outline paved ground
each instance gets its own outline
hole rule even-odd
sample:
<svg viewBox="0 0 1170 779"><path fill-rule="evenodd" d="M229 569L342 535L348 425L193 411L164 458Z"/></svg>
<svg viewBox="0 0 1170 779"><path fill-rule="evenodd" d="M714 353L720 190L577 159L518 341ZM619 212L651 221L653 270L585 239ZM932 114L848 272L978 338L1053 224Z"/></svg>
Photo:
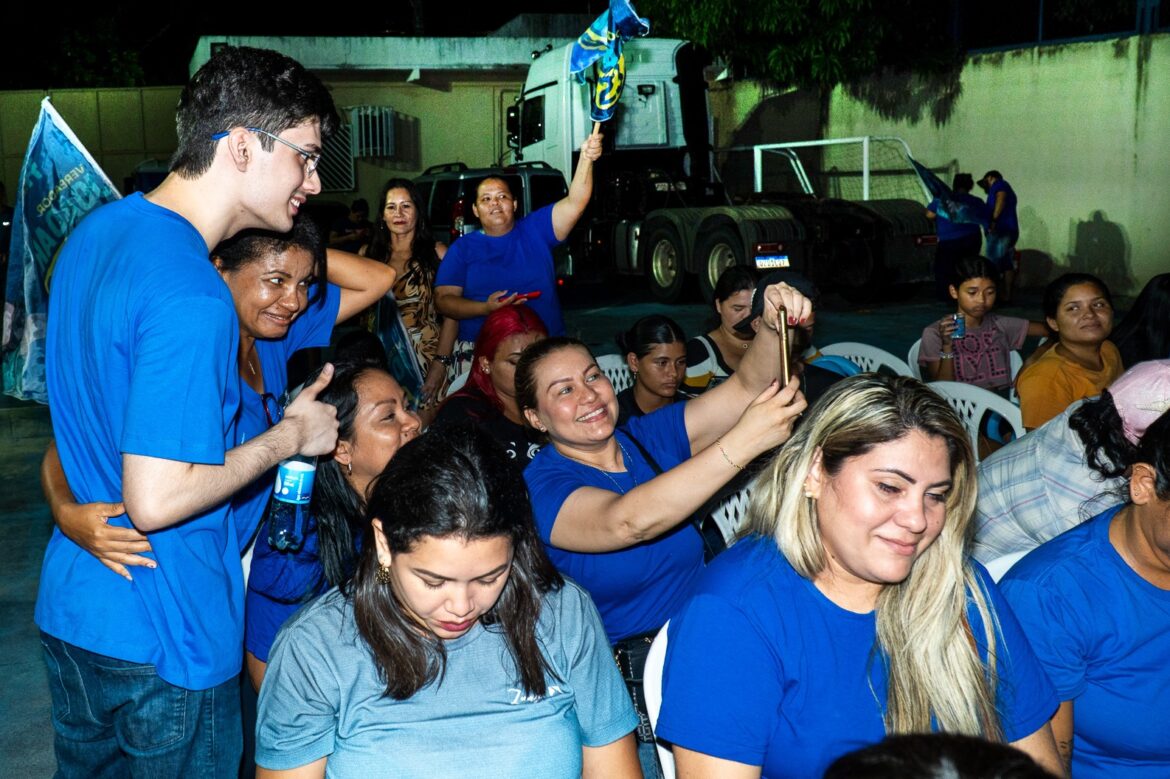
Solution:
<svg viewBox="0 0 1170 779"><path fill-rule="evenodd" d="M5 474L4 493L0 500L0 525L8 542L0 547L0 644L4 648L0 671L0 776L47 777L54 772L48 695L37 630L31 619L42 554L50 532L50 519L39 490L39 462L50 434L47 409L0 396L0 473ZM863 341L903 357L926 324L944 314L949 308L920 294L910 300L879 302L867 307L851 307L831 297L825 300L817 318L815 341L819 346L841 341ZM570 295L565 316L571 333L578 335L600 353L617 352L614 335L648 313L664 313L675 318L689 335L705 331L709 307L697 304L670 306L649 302L640 285L633 283ZM1005 311L1019 316L1039 317L1035 305L1030 308L1009 308Z"/></svg>

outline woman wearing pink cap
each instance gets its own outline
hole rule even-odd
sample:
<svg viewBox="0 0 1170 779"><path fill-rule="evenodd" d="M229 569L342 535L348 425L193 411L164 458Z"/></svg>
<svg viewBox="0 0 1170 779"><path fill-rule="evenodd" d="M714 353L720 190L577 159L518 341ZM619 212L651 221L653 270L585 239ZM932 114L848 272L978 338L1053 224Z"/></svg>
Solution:
<svg viewBox="0 0 1170 779"><path fill-rule="evenodd" d="M1109 506L1108 492L1125 484L1125 473L1136 457L1136 447L1147 427L1170 406L1170 360L1157 360L1136 364L1096 398L1076 402L1050 421L983 460L979 467L979 490L976 510L974 555L984 564L1008 554L1025 552L1075 526Z"/></svg>

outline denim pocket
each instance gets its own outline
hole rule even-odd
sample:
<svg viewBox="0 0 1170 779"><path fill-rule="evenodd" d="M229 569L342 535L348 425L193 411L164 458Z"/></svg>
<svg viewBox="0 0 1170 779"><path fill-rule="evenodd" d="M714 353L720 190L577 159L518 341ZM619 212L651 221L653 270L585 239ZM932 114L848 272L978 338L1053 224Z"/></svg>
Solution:
<svg viewBox="0 0 1170 779"><path fill-rule="evenodd" d="M108 701L125 701L125 707L117 720L117 728L124 748L128 753L140 755L162 751L183 741L188 727L189 691L168 683L158 676L154 665L127 664L116 666L95 665L94 669L100 680Z"/></svg>
<svg viewBox="0 0 1170 779"><path fill-rule="evenodd" d="M51 696L51 711L52 719L57 730L61 731L70 727L72 718L71 713L75 708L79 714L86 715L90 708L84 704L85 689L81 674L75 663L65 654L59 655L55 648L42 638L41 643L43 647ZM93 717L85 716L86 723L93 724ZM74 703L73 698L79 699Z"/></svg>

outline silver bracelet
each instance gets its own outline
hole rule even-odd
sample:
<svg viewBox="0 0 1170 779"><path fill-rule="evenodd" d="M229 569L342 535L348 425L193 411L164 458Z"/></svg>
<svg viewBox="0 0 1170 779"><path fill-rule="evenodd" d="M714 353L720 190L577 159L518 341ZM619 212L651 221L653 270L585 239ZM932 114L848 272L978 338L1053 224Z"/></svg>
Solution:
<svg viewBox="0 0 1170 779"><path fill-rule="evenodd" d="M955 356L953 352L940 352L939 356L941 360L949 360L954 359Z"/></svg>

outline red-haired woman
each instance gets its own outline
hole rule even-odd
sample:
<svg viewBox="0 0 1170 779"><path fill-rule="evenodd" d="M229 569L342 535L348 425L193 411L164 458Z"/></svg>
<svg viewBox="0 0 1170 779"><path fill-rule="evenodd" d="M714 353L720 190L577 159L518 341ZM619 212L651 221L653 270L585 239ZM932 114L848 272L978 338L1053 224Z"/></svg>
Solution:
<svg viewBox="0 0 1170 779"><path fill-rule="evenodd" d="M515 397L514 377L516 364L522 351L528 346L547 337L547 328L536 312L526 306L507 306L496 310L487 316L475 343L470 374L466 383L460 391L448 397L441 407L433 425L437 429L469 421L483 428L504 446L510 456L525 467L539 450L544 440L531 428L526 426Z"/></svg>

